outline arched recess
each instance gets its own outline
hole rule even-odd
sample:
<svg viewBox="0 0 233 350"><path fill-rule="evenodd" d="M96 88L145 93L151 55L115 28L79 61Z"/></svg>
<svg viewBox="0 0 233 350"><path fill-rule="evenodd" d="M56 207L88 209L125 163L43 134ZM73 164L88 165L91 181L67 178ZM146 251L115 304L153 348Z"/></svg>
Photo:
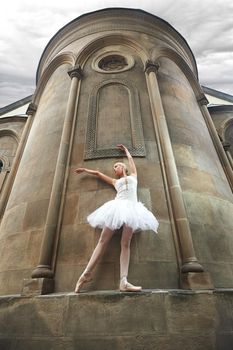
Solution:
<svg viewBox="0 0 233 350"><path fill-rule="evenodd" d="M120 89L124 88L128 95L128 100L126 103L129 107L128 115L130 120L130 125L131 142L128 146L131 152L135 156L145 156L145 149L143 139L140 108L138 90L131 80L129 84L129 79L125 79L124 75L121 75L121 79L115 78L111 81L103 77L103 81L99 81L90 95L88 118L88 130L86 139L87 143L85 149L85 159L100 158L118 156L120 156L120 152L112 147L104 149L98 150L95 138L96 134L93 125L96 121L96 114L97 106L99 103L97 96L99 97L102 90L113 89L119 87L118 92L121 96ZM86 65L90 58L95 56L98 51L101 57L112 53L122 55L121 49L132 51L140 62L141 66L141 72L144 78L144 66L149 57L149 53L148 50L135 40L129 36L120 34L113 34L105 35L93 40L83 48L77 58L75 66L81 66L85 77L86 75ZM123 55L129 59L131 55L124 52ZM131 66L129 63L129 70L133 69L134 62ZM135 132L135 127L138 132ZM123 74L124 71L120 72ZM117 73L116 71L112 73Z"/></svg>
<svg viewBox="0 0 233 350"><path fill-rule="evenodd" d="M77 57L75 64L75 65L79 64L83 67L88 59L93 53L102 48L111 45L119 45L126 46L132 48L136 51L138 55L141 59L144 64L148 59L149 57L149 52L137 42L131 38L127 36L120 34L112 34L110 35L106 35L102 36L97 39L93 39L90 43L85 46Z"/></svg>
<svg viewBox="0 0 233 350"><path fill-rule="evenodd" d="M33 101L31 101L37 105L39 104L40 98L44 90L47 83L52 75L60 65L67 64L71 66L69 67L73 67L75 63L76 58L74 54L71 52L67 52L60 54L53 59L44 70L38 82L37 87L34 94Z"/></svg>
<svg viewBox="0 0 233 350"><path fill-rule="evenodd" d="M168 58L173 61L182 72L185 76L189 82L193 90L197 100L198 100L203 97L203 92L200 85L198 81L198 77L197 72L198 71L194 72L192 70L186 62L181 56L171 49L167 48L162 48L158 51L153 51L151 54L152 59L153 57L153 61L155 61L159 63L159 60L164 57L164 58Z"/></svg>
<svg viewBox="0 0 233 350"><path fill-rule="evenodd" d="M125 140L120 141L128 146L133 156L145 156L145 149L139 101L139 94L137 89L133 84L128 81L119 79L109 79L100 83L94 87L91 93L89 104L88 123L86 140L85 159L104 158L118 156L119 152L115 146L119 141L119 137L115 140L114 135L117 134L122 136L123 138L125 133ZM118 97L119 105L115 107L112 111L111 117L106 116L104 105L100 104L102 100L101 95L107 96L110 89L109 97L113 91ZM115 128L117 128L118 132L114 128L114 132L111 136L111 126L116 119ZM108 133L107 138L104 131L107 123L109 123ZM124 110L121 108L124 104ZM111 142L108 141L110 137Z"/></svg>
<svg viewBox="0 0 233 350"><path fill-rule="evenodd" d="M11 170L12 165L18 145L19 141L19 137L18 136L14 131L6 129L2 129L1 131L0 129L0 164L1 168L0 177L0 194L3 189L3 187L6 182L8 175L8 174Z"/></svg>
<svg viewBox="0 0 233 350"><path fill-rule="evenodd" d="M12 137L18 145L19 141L19 137L18 135L15 131L8 129L1 129L0 132L0 137L7 136Z"/></svg>

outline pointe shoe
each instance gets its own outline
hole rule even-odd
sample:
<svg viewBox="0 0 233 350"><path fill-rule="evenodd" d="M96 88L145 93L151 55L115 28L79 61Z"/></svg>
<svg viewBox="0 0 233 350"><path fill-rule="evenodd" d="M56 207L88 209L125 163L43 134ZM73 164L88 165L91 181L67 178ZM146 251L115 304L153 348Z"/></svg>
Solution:
<svg viewBox="0 0 233 350"><path fill-rule="evenodd" d="M142 288L141 286L135 286L130 283L125 279L122 279L120 283L120 291L125 292L139 292L143 289Z"/></svg>
<svg viewBox="0 0 233 350"><path fill-rule="evenodd" d="M75 293L79 293L82 286L86 283L90 282L92 280L91 273L89 272L84 272L80 277L77 282L75 289Z"/></svg>

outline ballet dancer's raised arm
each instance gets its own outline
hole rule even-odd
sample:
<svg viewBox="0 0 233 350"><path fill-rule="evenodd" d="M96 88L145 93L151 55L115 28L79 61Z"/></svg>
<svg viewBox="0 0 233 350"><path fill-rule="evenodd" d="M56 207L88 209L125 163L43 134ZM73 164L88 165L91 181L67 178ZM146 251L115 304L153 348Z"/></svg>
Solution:
<svg viewBox="0 0 233 350"><path fill-rule="evenodd" d="M130 174L131 175L137 176L137 171L136 166L134 162L133 158L130 153L126 146L122 145L123 144L118 144L117 147L118 148L125 152L126 155L128 159Z"/></svg>
<svg viewBox="0 0 233 350"><path fill-rule="evenodd" d="M107 183L113 186L114 186L116 181L115 179L108 176L104 174L97 170L95 170L84 168L78 168L74 171L78 174L85 172L92 175L96 176Z"/></svg>

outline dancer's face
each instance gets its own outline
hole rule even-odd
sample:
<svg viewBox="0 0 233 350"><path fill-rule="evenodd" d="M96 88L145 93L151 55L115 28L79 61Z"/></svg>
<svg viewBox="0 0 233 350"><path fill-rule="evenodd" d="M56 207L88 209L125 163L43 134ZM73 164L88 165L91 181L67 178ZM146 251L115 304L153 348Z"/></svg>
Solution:
<svg viewBox="0 0 233 350"><path fill-rule="evenodd" d="M119 163L115 163L113 167L114 171L116 175L116 176L120 177L124 176L125 165L123 163L117 162Z"/></svg>

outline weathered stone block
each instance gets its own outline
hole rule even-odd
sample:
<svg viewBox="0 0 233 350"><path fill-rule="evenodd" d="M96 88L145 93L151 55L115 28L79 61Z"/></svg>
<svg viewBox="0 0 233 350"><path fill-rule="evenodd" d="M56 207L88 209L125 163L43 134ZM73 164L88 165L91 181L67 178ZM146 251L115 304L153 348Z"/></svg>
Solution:
<svg viewBox="0 0 233 350"><path fill-rule="evenodd" d="M187 273L180 273L180 285L182 289L187 289L200 290L205 289L211 290L209 289L214 289L213 283L212 283L210 275L206 272L200 272L192 273L194 272L189 272Z"/></svg>
<svg viewBox="0 0 233 350"><path fill-rule="evenodd" d="M65 326L65 332L66 336L70 336L75 331L78 337L79 334L89 336L91 332L94 336L98 334L107 335L124 335L129 325L131 329L133 329L135 334L142 332L146 328L148 332L164 332L166 328L165 316L165 310L159 296L155 299L153 305L150 301L150 298L142 297L135 295L133 297L122 294L115 294L113 293L109 295L103 294L103 300L100 293L96 298L92 295L91 299L88 295L80 295L78 297L70 297L69 301L68 310L69 318L67 318ZM143 308L144 312L140 313Z"/></svg>
<svg viewBox="0 0 233 350"><path fill-rule="evenodd" d="M183 349L188 350L231 350L232 330L232 290L224 290L212 292L208 291L199 292L175 290L156 290L138 293L100 292L83 293L76 295L72 293L56 295L33 297L26 297L12 296L0 298L0 346L5 350L19 350L23 349L42 350L90 350L107 349L111 348L115 350L132 349L139 350L143 349L152 350L156 349L173 350Z"/></svg>
<svg viewBox="0 0 233 350"><path fill-rule="evenodd" d="M216 318L217 316L213 297L213 293L209 292L202 294L197 293L187 294L180 292L174 292L169 295L166 299L167 324L169 333L190 332L194 335L198 333L203 335L212 333L216 326Z"/></svg>
<svg viewBox="0 0 233 350"><path fill-rule="evenodd" d="M21 293L22 296L30 296L47 294L52 293L54 290L54 281L53 279L43 278L33 278L35 279L29 278L31 279L24 279L23 281L23 285Z"/></svg>
<svg viewBox="0 0 233 350"><path fill-rule="evenodd" d="M160 225L158 230L158 234L156 234L152 231L140 232L138 235L138 250L139 258L140 262L153 261L176 261L176 257L175 253L174 244L170 223L168 222L160 221Z"/></svg>
<svg viewBox="0 0 233 350"><path fill-rule="evenodd" d="M49 202L49 200L47 199L41 199L43 200L38 200L31 202L28 203L27 206L24 219L23 222L23 228L25 231L29 229L33 229L42 227L45 224Z"/></svg>
<svg viewBox="0 0 233 350"><path fill-rule="evenodd" d="M207 193L211 195L217 195L217 192L215 186L213 182L212 177L209 173L192 168L184 167L178 167L178 171L180 178L181 186L184 191L191 191L204 194L205 193Z"/></svg>
<svg viewBox="0 0 233 350"><path fill-rule="evenodd" d="M65 264L87 263L90 257L95 246L95 239L94 241L95 234L95 230L87 224L81 224L76 226L72 225L65 225L62 230L63 234L60 238L60 246L58 258L58 263Z"/></svg>
<svg viewBox="0 0 233 350"><path fill-rule="evenodd" d="M142 262L138 264L130 265L129 272L129 279L132 283L137 285L141 285L143 289L151 289L178 288L178 267L176 262L166 261L145 261L147 262Z"/></svg>

